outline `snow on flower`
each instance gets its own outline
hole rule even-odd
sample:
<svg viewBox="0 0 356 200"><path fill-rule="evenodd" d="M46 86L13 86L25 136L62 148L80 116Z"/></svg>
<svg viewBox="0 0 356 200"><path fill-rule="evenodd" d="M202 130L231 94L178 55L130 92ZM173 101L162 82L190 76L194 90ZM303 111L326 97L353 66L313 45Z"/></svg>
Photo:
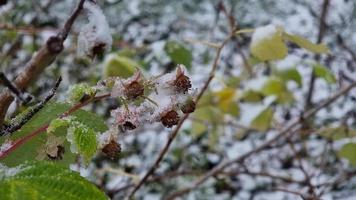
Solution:
<svg viewBox="0 0 356 200"><path fill-rule="evenodd" d="M78 45L77 50L78 56L87 56L92 58L101 53L105 51L109 51L111 49L112 41L112 37L110 33L110 29L105 16L99 6L95 3L87 0L84 4L84 9L86 10L88 18L88 23L81 28L78 38Z"/></svg>
<svg viewBox="0 0 356 200"><path fill-rule="evenodd" d="M141 72L137 71L133 76L127 79L123 79L117 78L113 87L111 94L112 97L123 97L128 100L133 100L141 96L143 96L144 92L143 77Z"/></svg>

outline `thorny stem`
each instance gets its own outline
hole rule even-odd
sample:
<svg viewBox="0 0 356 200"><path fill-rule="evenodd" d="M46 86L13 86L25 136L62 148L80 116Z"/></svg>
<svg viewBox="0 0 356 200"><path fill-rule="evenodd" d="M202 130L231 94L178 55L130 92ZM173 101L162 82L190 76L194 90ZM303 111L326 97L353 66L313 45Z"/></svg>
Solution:
<svg viewBox="0 0 356 200"><path fill-rule="evenodd" d="M223 161L222 163L215 167L203 176L201 177L192 184L192 186L184 188L173 193L165 199L173 199L177 197L181 196L197 188L202 184L209 178L217 174L222 172L225 168L233 164L242 162L246 159L253 155L266 149L271 145L276 142L281 138L288 135L291 131L294 135L296 132L296 130L300 129L303 121L299 117L293 121L280 132L275 136L267 141L256 148L234 159L228 160ZM320 110L326 107L332 103L340 97L348 93L352 88L356 87L356 82L353 83L342 89L331 97L314 108L310 109L303 114L303 119L307 119L313 116Z"/></svg>
<svg viewBox="0 0 356 200"><path fill-rule="evenodd" d="M189 114L185 114L173 131L171 133L164 147L163 147L154 163L139 182L130 193L128 196L128 199L131 199L142 185L146 183L148 179L155 171L159 166L160 163L170 147L170 146L176 137L180 129L185 121L189 116ZM232 32L221 44L217 49L216 55L212 65L211 72L210 70L209 76L198 95L197 96L196 100L196 104L198 103L204 93L207 89L210 83L214 77L214 74L218 66L218 63L220 59L221 52L223 48L233 36L235 31L232 31Z"/></svg>
<svg viewBox="0 0 356 200"><path fill-rule="evenodd" d="M47 129L49 126L49 124L45 124L31 133L25 136L18 139L11 143L11 147L9 148L5 151L0 152L0 160L5 158L8 155L19 147L26 142L30 140L41 133L42 133L47 130ZM106 98L110 96L110 94L102 94L104 95L100 95L87 100L87 101L79 103L75 105L58 117L61 119L70 115L81 108L90 103L96 101Z"/></svg>

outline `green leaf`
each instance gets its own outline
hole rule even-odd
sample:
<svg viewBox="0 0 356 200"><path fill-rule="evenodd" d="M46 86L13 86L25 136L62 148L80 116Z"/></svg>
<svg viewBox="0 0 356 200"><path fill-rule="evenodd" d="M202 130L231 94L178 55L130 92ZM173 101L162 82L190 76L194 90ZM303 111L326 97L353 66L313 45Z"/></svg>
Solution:
<svg viewBox="0 0 356 200"><path fill-rule="evenodd" d="M198 137L208 130L208 125L203 123L210 123L208 124L212 126L213 130L219 123L223 119L223 115L220 110L213 106L203 106L205 107L198 108L194 111L193 116L196 120L197 121L193 121L192 126L192 131L193 136Z"/></svg>
<svg viewBox="0 0 356 200"><path fill-rule="evenodd" d="M103 192L98 189L95 185L87 181L76 172L70 171L69 169L62 167L50 162L30 162L15 168L8 168L2 167L0 170L0 192L2 200L15 200L19 199L24 200L41 200L54 199L59 200L63 199L80 200L84 199L93 200L104 200L108 199Z"/></svg>
<svg viewBox="0 0 356 200"><path fill-rule="evenodd" d="M191 68L192 57L192 53L186 48L181 44L175 41L168 41L165 43L164 50L172 61L176 64L181 64L185 65L188 69Z"/></svg>
<svg viewBox="0 0 356 200"><path fill-rule="evenodd" d="M272 108L268 107L263 110L262 111L257 117L253 119L250 125L252 128L263 132L268 130L270 128L273 117L273 112Z"/></svg>
<svg viewBox="0 0 356 200"><path fill-rule="evenodd" d="M344 158L347 159L352 166L356 166L356 143L347 143L339 150L337 154L340 158Z"/></svg>
<svg viewBox="0 0 356 200"><path fill-rule="evenodd" d="M289 91L288 90L284 82L279 78L275 77L271 77L271 78L267 80L265 84L262 88L261 91L263 95L268 96L273 95L277 97L277 102L280 103L289 103L293 101L294 99L294 98L293 94Z"/></svg>
<svg viewBox="0 0 356 200"><path fill-rule="evenodd" d="M336 83L336 79L332 72L327 69L328 68L320 64L314 64L313 67L313 71L316 77L322 78L323 79L328 83L333 84L331 83Z"/></svg>
<svg viewBox="0 0 356 200"><path fill-rule="evenodd" d="M218 107L223 113L229 114L233 116L239 116L240 111L239 108L239 107L236 101L236 90L232 88L228 87L225 88L217 92L214 92L215 100Z"/></svg>
<svg viewBox="0 0 356 200"><path fill-rule="evenodd" d="M85 162L87 162L93 157L96 152L97 148L96 134L94 130L81 123L74 123L68 130L68 134L67 138L73 138L73 142L72 140L71 142L75 147L79 154L80 153L84 158Z"/></svg>
<svg viewBox="0 0 356 200"><path fill-rule="evenodd" d="M285 39L286 39L296 44L300 47L310 51L314 53L322 54L323 53L328 53L329 51L328 47L326 45L322 44L315 44L306 39L302 37L297 35L289 34L285 32L284 35Z"/></svg>
<svg viewBox="0 0 356 200"><path fill-rule="evenodd" d="M271 25L270 25L262 27L258 28L257 28L252 36L252 41L250 46L250 50L253 56L257 58L262 61L269 61L282 59L286 57L288 53L288 49L283 40L283 32L284 32L282 28Z"/></svg>
<svg viewBox="0 0 356 200"><path fill-rule="evenodd" d="M251 102L253 103L260 102L264 99L264 95L261 92L253 90L248 90L244 91L240 97L240 101L245 102Z"/></svg>
<svg viewBox="0 0 356 200"><path fill-rule="evenodd" d="M124 56L120 56L115 54L109 54L104 63L104 76L107 77L117 76L123 78L127 78L131 76L135 73L136 69L136 68L140 66L139 63L138 63L130 58Z"/></svg>
<svg viewBox="0 0 356 200"><path fill-rule="evenodd" d="M344 125L340 125L342 126L334 127L326 127L321 129L319 135L320 135L326 138L334 141L336 140L340 140L340 139L356 137L356 130L354 129L352 129Z"/></svg>
<svg viewBox="0 0 356 200"><path fill-rule="evenodd" d="M70 88L69 95L69 100L74 103L77 102L79 102L83 97L88 96L86 97L91 97L95 96L96 92L96 90L87 84L85 83L79 83L81 84L76 84L71 86Z"/></svg>
<svg viewBox="0 0 356 200"><path fill-rule="evenodd" d="M35 116L19 130L11 135L10 139L13 140L20 138L31 133L35 130L44 125L49 123L63 113L69 109L72 105L65 103L48 103L42 110L35 114ZM40 147L46 142L46 135L44 131L29 141L23 144L18 148L7 156L1 162L9 166L15 166L20 164L27 160L34 160L37 155L38 149ZM104 120L99 116L91 112L86 111L82 110L78 110L71 115L75 116L77 121L78 121L92 129L96 132L103 132L107 130L107 127ZM69 152L69 143L65 141L65 152L63 160L55 161L65 165L72 163L75 159L75 155ZM66 131L60 128L53 133L57 136L66 136ZM0 143L4 142L6 138L2 137Z"/></svg>
<svg viewBox="0 0 356 200"><path fill-rule="evenodd" d="M276 76L280 77L283 81L295 81L298 85L300 88L302 85L302 78L300 74L297 69L293 68L292 69L280 70L275 73L276 75Z"/></svg>

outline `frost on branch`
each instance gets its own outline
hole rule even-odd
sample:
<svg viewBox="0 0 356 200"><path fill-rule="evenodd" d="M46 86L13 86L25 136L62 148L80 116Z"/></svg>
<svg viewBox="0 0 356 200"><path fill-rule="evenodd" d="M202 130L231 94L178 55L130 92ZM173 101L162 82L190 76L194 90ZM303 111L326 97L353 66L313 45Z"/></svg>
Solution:
<svg viewBox="0 0 356 200"><path fill-rule="evenodd" d="M87 56L93 59L97 55L99 55L111 49L112 41L112 37L110 33L110 29L105 16L99 6L95 3L87 0L84 4L84 8L87 14L88 18L88 23L81 28L78 38L78 42L77 49L78 56Z"/></svg>

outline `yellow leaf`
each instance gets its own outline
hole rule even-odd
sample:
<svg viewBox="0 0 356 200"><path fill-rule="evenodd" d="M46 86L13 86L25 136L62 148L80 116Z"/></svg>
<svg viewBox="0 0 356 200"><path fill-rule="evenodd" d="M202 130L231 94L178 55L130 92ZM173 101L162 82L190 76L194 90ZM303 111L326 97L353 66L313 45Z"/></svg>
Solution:
<svg viewBox="0 0 356 200"><path fill-rule="evenodd" d="M268 130L270 127L272 120L273 116L273 112L272 108L268 107L262 111L251 123L250 126L255 129L263 132Z"/></svg>

